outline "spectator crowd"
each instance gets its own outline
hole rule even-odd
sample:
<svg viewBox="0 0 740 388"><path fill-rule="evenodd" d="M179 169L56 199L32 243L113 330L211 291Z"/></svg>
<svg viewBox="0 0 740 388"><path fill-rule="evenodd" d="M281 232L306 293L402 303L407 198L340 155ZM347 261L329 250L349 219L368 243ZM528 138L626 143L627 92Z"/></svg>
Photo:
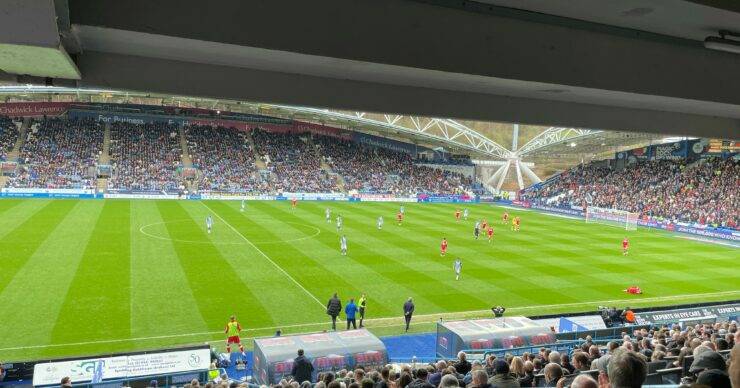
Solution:
<svg viewBox="0 0 740 388"><path fill-rule="evenodd" d="M136 124L117 122L110 125L110 156L112 168L112 175L108 182L108 189L134 191L175 193L182 189L182 183L177 170L181 165L181 148L178 129L175 125L161 123L149 124Z"/></svg>
<svg viewBox="0 0 740 388"><path fill-rule="evenodd" d="M620 170L614 170L596 163L581 165L568 170L552 181L525 192L522 198L531 202L563 207L590 205L599 207L620 209L640 214L643 219L665 220L737 228L740 221L740 162L736 159L711 158L688 165L679 161L665 160L640 162Z"/></svg>
<svg viewBox="0 0 740 388"><path fill-rule="evenodd" d="M667 384L688 386L731 387L740 387L740 334L734 321L714 324L690 326L683 329L677 325L669 327L636 330L631 333L623 332L621 338L600 346L590 337L565 354L543 347L538 352L498 357L494 355L470 361L464 352L460 352L456 360L441 360L428 364L389 364L377 370L360 366L353 370L313 373L313 366L300 349L291 373L271 388L454 388L458 387L477 388L557 387L590 388L636 388L644 385ZM666 374L668 381L664 381L657 371L669 371L672 367L676 373Z"/></svg>
<svg viewBox="0 0 740 388"><path fill-rule="evenodd" d="M70 120L55 118L46 118L31 125L25 141L20 149L19 158L21 165L14 175L7 181L6 186L18 188L79 189L87 189L95 187L97 160L102 149L103 139L103 130L99 123L91 120Z"/></svg>
<svg viewBox="0 0 740 388"><path fill-rule="evenodd" d="M232 128L214 128L210 126L185 126L185 132L190 156L194 166L201 171L195 182L199 191L208 191L238 193L251 193L258 192L262 186L260 177L255 164L254 152L249 143L245 132Z"/></svg>

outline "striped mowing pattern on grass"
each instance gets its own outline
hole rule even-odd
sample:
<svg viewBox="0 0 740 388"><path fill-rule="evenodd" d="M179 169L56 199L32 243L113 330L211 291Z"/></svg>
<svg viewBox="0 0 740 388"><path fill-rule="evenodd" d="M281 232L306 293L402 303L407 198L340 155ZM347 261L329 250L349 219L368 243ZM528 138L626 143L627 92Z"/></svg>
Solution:
<svg viewBox="0 0 740 388"><path fill-rule="evenodd" d="M500 223L503 209L487 205L469 205L470 219L456 222L453 216L456 205L430 204L406 204L406 217L401 227L394 223L399 204L302 202L293 210L287 202L250 202L242 213L238 201L32 200L9 199L0 201L0 359L15 360L142 349L222 339L220 332L229 316L235 314L250 335L268 335L278 327L287 332L324 330L327 319L323 305L334 291L344 300L367 292L369 328L379 334L399 333L402 302L410 296L416 300L419 330L430 330L440 313L448 317L484 316L491 305L502 304L525 315L592 309L601 301L628 301L640 306L738 298L740 275L730 264L740 257L736 248L675 238L664 232L646 229L631 232L585 222L508 209L510 214L522 216L522 232L514 232ZM496 228L494 243L472 239L474 219L486 218ZM342 232L324 219L326 207L345 218ZM451 265L458 255L464 261L461 280L455 281ZM641 285L646 294L628 297L622 290L631 284ZM339 237L346 234L350 251L346 257L339 254ZM622 256L620 242L627 235L632 247L629 256ZM439 243L443 236L450 242L447 257L439 256ZM215 221L212 234L207 232L204 220L210 213ZM383 230L377 230L375 221L381 214L387 221Z"/></svg>

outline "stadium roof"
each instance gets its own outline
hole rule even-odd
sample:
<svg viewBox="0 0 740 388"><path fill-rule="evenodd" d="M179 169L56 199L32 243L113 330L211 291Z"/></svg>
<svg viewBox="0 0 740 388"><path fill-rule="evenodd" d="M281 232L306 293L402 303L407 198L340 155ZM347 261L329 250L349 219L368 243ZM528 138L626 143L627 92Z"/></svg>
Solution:
<svg viewBox="0 0 740 388"><path fill-rule="evenodd" d="M322 124L409 142L431 148L442 148L448 152L468 155L479 160L503 160L517 157L529 159L548 158L591 158L620 149L630 148L661 140L661 136L654 134L586 129L550 127L528 127L529 131L519 131L515 145L512 132L515 127L510 124L475 122L453 119L337 110L244 101L239 101L112 90L56 87L6 85L0 87L0 94L7 101L35 100L159 105L200 108L264 115Z"/></svg>
<svg viewBox="0 0 740 388"><path fill-rule="evenodd" d="M730 82L740 71L739 55L704 48L703 39L740 25L738 2L729 0L579 0L554 2L498 0L460 1L427 0L405 1L328 0L319 2L280 0L262 2L178 0L55 0L6 0L0 20L0 78L15 82L119 89L234 100L264 101L286 105L383 112L430 117L447 117L561 127L595 128L725 138L740 134L740 84Z"/></svg>

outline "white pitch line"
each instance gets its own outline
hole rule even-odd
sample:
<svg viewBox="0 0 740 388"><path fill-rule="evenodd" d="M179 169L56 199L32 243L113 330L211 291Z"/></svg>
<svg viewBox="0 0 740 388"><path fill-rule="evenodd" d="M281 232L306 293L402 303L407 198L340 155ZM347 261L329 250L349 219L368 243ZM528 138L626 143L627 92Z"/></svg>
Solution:
<svg viewBox="0 0 740 388"><path fill-rule="evenodd" d="M589 305L602 305L611 304L655 302L685 298L696 298L727 295L740 294L740 290L706 293L632 299L607 300L587 302L581 302L558 304L524 306L508 308L507 312L525 311L535 309L541 309L553 307L571 307ZM150 340L212 335L219 334L223 335L223 331L215 331L213 332L202 332L132 338L69 343L23 346L0 348L0 352L7 351L28 349L73 346L127 342L137 342ZM321 322L244 329L245 332L301 327L307 327L323 325L329 325L331 321ZM473 310L472 311L441 313L435 313L415 315L416 319L422 318L446 316L460 316L466 314L490 313L490 310ZM403 326L402 317L390 317L366 319L365 322L373 323L377 322L400 321L396 324L371 326L371 328L384 327ZM247 339L252 337L242 337Z"/></svg>
<svg viewBox="0 0 740 388"><path fill-rule="evenodd" d="M274 266L314 300L323 308L327 307L295 279L282 268L278 265L267 255L248 239L229 223L225 220L202 201L199 202L204 206L210 211L218 218L242 238L246 242L254 249L258 252Z"/></svg>

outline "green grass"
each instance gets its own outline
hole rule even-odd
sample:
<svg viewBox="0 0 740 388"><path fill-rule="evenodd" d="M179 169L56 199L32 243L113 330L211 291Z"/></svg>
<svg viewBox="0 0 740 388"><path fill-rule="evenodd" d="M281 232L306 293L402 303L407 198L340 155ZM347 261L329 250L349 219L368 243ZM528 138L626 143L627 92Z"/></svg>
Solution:
<svg viewBox="0 0 740 388"><path fill-rule="evenodd" d="M6 199L0 202L0 359L7 361L144 349L203 342L223 343L223 324L234 313L247 330L245 337L270 335L279 327L287 334L328 329L324 305L335 290L344 301L363 292L368 294L368 328L380 335L402 333L401 305L411 295L417 306L414 331L430 331L439 317L454 318L489 316L488 309L495 304L507 305L510 314L525 315L592 310L599 304L645 306L734 299L740 296L740 272L728 270L739 257L736 248L681 239L665 232L643 229L634 232L521 210L508 210L522 217L522 232L513 232L499 224L503 208L486 205L470 205L471 219L456 223L453 216L455 205L406 204L406 219L401 227L394 222L398 204L302 202L292 211L288 202L249 202L246 212L239 212L239 201L39 200ZM324 208L343 214L350 255L341 257L335 223L325 223ZM474 218L486 218L496 226L495 243L471 239ZM464 263L462 280L455 281L451 264L458 255ZM642 286L644 295L628 296L622 290L633 283ZM622 256L620 242L628 234L632 247L629 257ZM450 242L448 257L439 256L439 242L445 236ZM214 215L214 232L208 235L204 220L208 214ZM383 231L376 230L375 221L382 214L386 221Z"/></svg>

